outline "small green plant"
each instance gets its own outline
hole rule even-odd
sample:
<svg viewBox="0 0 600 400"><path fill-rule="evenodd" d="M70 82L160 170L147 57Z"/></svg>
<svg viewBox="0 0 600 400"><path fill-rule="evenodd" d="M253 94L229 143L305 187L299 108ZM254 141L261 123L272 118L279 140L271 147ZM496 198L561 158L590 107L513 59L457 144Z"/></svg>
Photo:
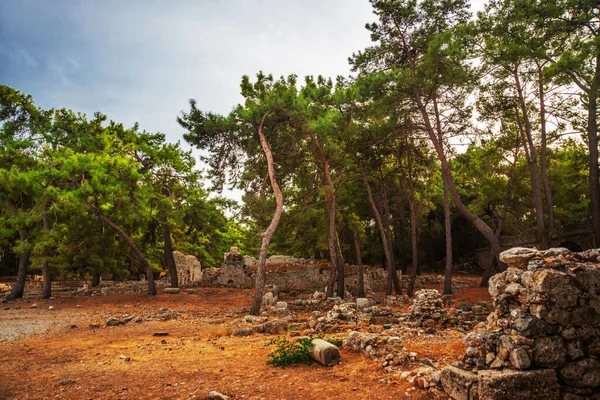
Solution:
<svg viewBox="0 0 600 400"><path fill-rule="evenodd" d="M277 346L275 350L269 354L267 364L283 368L289 365L303 363L310 365L312 361L309 355L309 350L312 346L312 338L299 338L289 342L286 338L280 338L275 340L271 340L268 344L273 344Z"/></svg>

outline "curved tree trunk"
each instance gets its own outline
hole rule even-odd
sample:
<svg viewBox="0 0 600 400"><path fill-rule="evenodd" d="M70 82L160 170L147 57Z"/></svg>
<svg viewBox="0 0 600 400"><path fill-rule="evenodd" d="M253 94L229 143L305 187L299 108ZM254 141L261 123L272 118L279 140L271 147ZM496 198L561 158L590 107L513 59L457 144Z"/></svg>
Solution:
<svg viewBox="0 0 600 400"><path fill-rule="evenodd" d="M171 240L170 229L166 216L163 213L162 218L162 226L164 246L164 253L167 266L169 273L171 285L169 285L173 288L179 287L178 276L177 270L174 258Z"/></svg>
<svg viewBox="0 0 600 400"><path fill-rule="evenodd" d="M252 315L259 315L262 301L262 294L265 281L265 267L269 244L280 220L283 209L283 196L276 178L272 153L268 142L263 132L263 128L267 117L274 111L270 109L263 117L258 130L261 146L266 157L270 181L276 202L276 208L270 223L266 230L262 235L262 240L257 267L255 282L255 290L252 307L250 313Z"/></svg>
<svg viewBox="0 0 600 400"><path fill-rule="evenodd" d="M47 255L47 249L44 249L44 253L42 257L42 262L41 266L43 279L43 291L42 298L46 299L50 298L52 294L51 291L51 285L52 285L50 272L49 271ZM47 235L49 234L49 228L48 217L44 216L43 218L44 234Z"/></svg>
<svg viewBox="0 0 600 400"><path fill-rule="evenodd" d="M130 237L117 225L104 215L97 209L90 204L86 202L86 205L90 211L94 214L103 222L116 232L121 238L130 248L134 253L143 267L145 272L148 283L148 295L153 296L157 294L157 292L152 269L150 265L146 259Z"/></svg>
<svg viewBox="0 0 600 400"><path fill-rule="evenodd" d="M461 200L454 183L452 173L448 162L441 144L437 137L430 120L429 115L422 98L417 82L416 68L414 57L411 53L405 37L402 33L400 36L403 46L403 50L409 61L415 101L420 111L429 138L437 154L442 167L442 172L446 179L450 193L459 212L480 232L489 243L492 253L498 260L501 249L499 239L495 236L494 232L487 223L486 223L477 215L468 209ZM482 284L487 284L487 278L483 277Z"/></svg>
<svg viewBox="0 0 600 400"><path fill-rule="evenodd" d="M10 292L8 296L7 300L11 301L23 297L25 284L26 280L27 269L29 265L30 257L30 250L27 249L21 254L18 267L17 279ZM28 234L24 231L19 231L19 235L21 242L26 242L28 238Z"/></svg>

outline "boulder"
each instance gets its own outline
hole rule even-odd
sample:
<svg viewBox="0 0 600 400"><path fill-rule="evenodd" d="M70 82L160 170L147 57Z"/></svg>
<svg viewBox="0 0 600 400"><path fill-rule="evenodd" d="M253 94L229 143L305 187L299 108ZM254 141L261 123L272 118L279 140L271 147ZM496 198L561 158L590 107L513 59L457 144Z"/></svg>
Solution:
<svg viewBox="0 0 600 400"><path fill-rule="evenodd" d="M313 346L309 349L309 353L310 357L322 364L327 366L331 366L340 362L341 355L338 347L324 340L320 339L315 339L311 341Z"/></svg>
<svg viewBox="0 0 600 400"><path fill-rule="evenodd" d="M507 399L516 400L560 400L560 389L557 379L555 370L549 369L539 369L541 370L519 371L512 371L508 370L500 371L480 371L478 374L478 388L479 400L503 400Z"/></svg>

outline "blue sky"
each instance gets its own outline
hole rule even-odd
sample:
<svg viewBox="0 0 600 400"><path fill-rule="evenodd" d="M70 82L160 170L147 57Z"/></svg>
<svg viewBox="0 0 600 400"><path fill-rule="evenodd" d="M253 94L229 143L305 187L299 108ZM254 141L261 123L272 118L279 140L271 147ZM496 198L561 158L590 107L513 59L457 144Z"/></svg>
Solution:
<svg viewBox="0 0 600 400"><path fill-rule="evenodd" d="M347 59L352 53L369 45L370 39L364 24L375 20L368 0L214 0L1 0L0 5L0 84L6 84L33 95L37 104L45 108L68 108L88 114L99 111L129 127L138 121L144 130L165 133L170 141L181 140L183 131L176 122L177 113L187 108L188 99L195 98L201 109L227 113L240 101L239 86L242 74L254 75L260 70L277 76L295 73L302 77L309 74L331 76L350 74Z"/></svg>

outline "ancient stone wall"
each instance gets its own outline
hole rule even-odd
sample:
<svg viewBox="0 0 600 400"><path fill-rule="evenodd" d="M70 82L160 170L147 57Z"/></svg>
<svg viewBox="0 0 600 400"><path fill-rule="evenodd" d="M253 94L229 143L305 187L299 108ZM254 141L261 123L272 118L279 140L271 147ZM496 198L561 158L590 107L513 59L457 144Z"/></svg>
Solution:
<svg viewBox="0 0 600 400"><path fill-rule="evenodd" d="M280 290L287 292L293 291L300 292L306 292L323 291L328 282L329 271L327 263L315 263L307 260L284 256L271 256L269 264L275 264L275 260L286 260L290 262L281 263L291 267L302 262L307 266L302 268L280 268L266 272L266 286L278 286ZM230 252L221 267L205 271L204 278L201 283L202 286L222 286L240 288L253 288L255 272L249 268L254 263L249 263L248 258L237 253ZM385 270L381 268L364 268L364 280L366 289L377 291L384 290L387 276ZM347 289L354 292L358 284L358 267L346 266L345 280Z"/></svg>
<svg viewBox="0 0 600 400"><path fill-rule="evenodd" d="M452 398L471 399L591 399L600 392L600 284L600 249L574 253L564 248L555 248L544 251L525 248L514 248L502 253L500 259L508 265L508 269L490 279L489 291L493 299L493 312L489 315L485 329L470 332L463 342L467 348L463 361L442 371L442 381L445 390Z"/></svg>
<svg viewBox="0 0 600 400"><path fill-rule="evenodd" d="M200 261L196 257L192 255L186 255L178 251L174 251L173 254L177 271L178 277L178 281L179 285L184 285L201 280L203 275Z"/></svg>

